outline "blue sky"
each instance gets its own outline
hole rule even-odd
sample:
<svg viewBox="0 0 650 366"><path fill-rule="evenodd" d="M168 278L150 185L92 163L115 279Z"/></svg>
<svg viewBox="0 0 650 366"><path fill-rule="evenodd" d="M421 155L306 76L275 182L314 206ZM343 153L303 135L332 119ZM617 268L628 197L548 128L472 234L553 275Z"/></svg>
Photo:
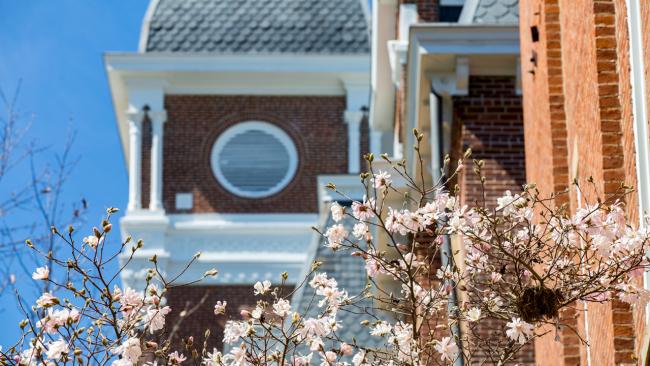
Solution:
<svg viewBox="0 0 650 366"><path fill-rule="evenodd" d="M85 197L90 204L86 217L89 224L96 223L109 205L124 208L127 196L127 184L126 169L116 128L115 119L102 57L103 53L109 51L136 51L141 23L149 0L125 0L115 1L93 0L45 0L11 1L0 1L0 88L10 96L21 79L22 83L18 104L21 114L34 116L28 139L38 145L49 147L43 159L48 159L64 145L69 130L77 132L72 154L81 158L63 193L64 199L73 202ZM17 323L21 318L12 299L5 295L0 301L0 315L4 326L0 336L0 345L9 343L18 336ZM21 185L21 177L16 177L10 184Z"/></svg>

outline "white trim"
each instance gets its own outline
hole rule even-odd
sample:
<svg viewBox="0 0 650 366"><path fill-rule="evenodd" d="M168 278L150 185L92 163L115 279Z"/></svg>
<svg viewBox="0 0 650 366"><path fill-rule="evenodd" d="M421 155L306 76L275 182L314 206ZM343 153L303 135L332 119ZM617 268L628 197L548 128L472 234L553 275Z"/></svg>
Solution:
<svg viewBox="0 0 650 366"><path fill-rule="evenodd" d="M389 61L391 72L391 77L394 85L399 88L401 83L402 66L406 64L407 60L408 45L408 41L392 40L387 42Z"/></svg>
<svg viewBox="0 0 650 366"><path fill-rule="evenodd" d="M519 31L517 25L463 25L451 23L435 24L418 24L411 27L407 64L406 97L406 131L410 131L419 124L419 117L420 102L424 96L420 96L422 79L426 73L434 72L439 73L451 72L455 75L458 61L457 56L461 55L469 60L470 65L473 59L480 63L481 58L494 56L509 57L516 57L519 53ZM412 133L406 132L405 152L405 158L410 162L409 169L413 169L413 152L414 138ZM436 67L437 69L424 69L424 58L437 56L439 61L432 64L431 68ZM474 73L470 66L466 71L464 66L462 72ZM499 63L487 67L503 67ZM468 63L461 62L461 66ZM447 63L442 61L449 59Z"/></svg>
<svg viewBox="0 0 650 366"><path fill-rule="evenodd" d="M370 87L369 73L370 69L369 55L317 55L295 54L266 54L256 55L173 53L111 53L103 55L125 158L129 156L128 125L124 112L131 103L141 109L140 102L148 103L153 110L163 109L163 98L165 94L253 95L316 95L339 96L346 95L345 84L351 84L357 87L365 87L368 94Z"/></svg>
<svg viewBox="0 0 650 366"><path fill-rule="evenodd" d="M141 27L139 42L138 51L143 53L146 52L146 44L147 46L151 19L152 19L159 2L159 0L151 0L147 8Z"/></svg>
<svg viewBox="0 0 650 366"><path fill-rule="evenodd" d="M142 167L141 158L142 134L142 120L145 115L141 112L133 109L126 112L128 123L129 144L128 167L129 176L128 179L128 202L127 209L130 211L139 210L141 207L141 171Z"/></svg>
<svg viewBox="0 0 650 366"><path fill-rule="evenodd" d="M458 23L463 24L472 24L480 0L466 0L460 15L459 18Z"/></svg>
<svg viewBox="0 0 650 366"><path fill-rule="evenodd" d="M366 193L364 188L360 181L359 175L355 174L347 174L345 175L319 175L317 178L318 193L319 207L320 205L319 211L322 211L322 206L331 202L338 201L345 201L349 199L361 201ZM347 197L342 196L327 187L330 182L336 186L336 190L346 195Z"/></svg>
<svg viewBox="0 0 650 366"><path fill-rule="evenodd" d="M367 73L369 68L369 54L353 55L319 55L297 54L267 54L251 55L229 54L176 53L156 52L143 54L131 53L109 53L104 56L107 69L110 72L120 71L125 72L143 72L147 73L158 72L247 72L305 72L324 73L328 72L341 73L349 72L353 73L360 72Z"/></svg>
<svg viewBox="0 0 650 366"><path fill-rule="evenodd" d="M222 186L232 193L238 196L248 198L258 198L267 197L279 192L287 186L294 179L298 164L298 156L295 144L289 135L280 128L271 123L260 121L248 121L235 124L224 131L217 139L211 151L211 165L214 175ZM286 150L289 156L289 164L287 172L280 182L264 191L253 192L244 190L234 185L224 176L219 163L219 156L222 150L229 141L237 135L252 130L262 131L278 139L282 144ZM250 173L255 175L255 172Z"/></svg>
<svg viewBox="0 0 650 366"><path fill-rule="evenodd" d="M644 58L642 23L639 0L626 0L628 33L630 40L629 44L630 70L630 78L632 93L633 115L633 127L635 139L636 159L636 166L639 206L639 223L641 227L646 227L645 214L650 212L650 152L648 148L649 141L647 99ZM640 358L641 364L647 364L648 354L648 345L650 341L650 331L647 326L641 340L642 344ZM650 288L650 271L645 271L643 278L644 288ZM646 305L645 310L645 324L650 323L650 305Z"/></svg>
<svg viewBox="0 0 650 366"><path fill-rule="evenodd" d="M147 112L151 122L152 132L151 138L150 185L149 210L162 212L164 210L162 201L163 193L163 152L164 130L164 125L167 120L167 112L163 110Z"/></svg>
<svg viewBox="0 0 650 366"><path fill-rule="evenodd" d="M466 1L464 0L440 0L440 5L443 6L462 6L464 5Z"/></svg>
<svg viewBox="0 0 650 366"><path fill-rule="evenodd" d="M123 239L132 235L134 244L138 239L143 239L144 247L137 251L122 278L125 284L134 288L143 282L146 269L152 267L148 259L155 254L161 271L170 275L178 274L197 251L202 251L201 256L188 270L180 281L190 281L201 277L205 271L216 267L220 274L215 278L210 278L203 284L251 284L260 279L278 280L277 275L286 270L290 275L289 283L294 283L300 279L299 275L306 261L310 243L314 234L310 227L318 224L318 214L218 214L214 213L191 214L155 215L149 211L143 210L128 213L120 221ZM123 265L130 254L129 250L119 258Z"/></svg>

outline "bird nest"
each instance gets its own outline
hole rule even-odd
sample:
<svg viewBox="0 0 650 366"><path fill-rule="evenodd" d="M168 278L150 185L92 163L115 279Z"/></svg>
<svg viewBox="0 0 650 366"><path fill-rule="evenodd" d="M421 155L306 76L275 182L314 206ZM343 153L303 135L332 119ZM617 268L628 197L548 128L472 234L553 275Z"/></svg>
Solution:
<svg viewBox="0 0 650 366"><path fill-rule="evenodd" d="M549 319L557 317L560 305L564 298L560 291L556 289L551 289L541 286L537 286L524 289L523 293L517 301L517 309L523 320L527 322L534 322L545 318Z"/></svg>

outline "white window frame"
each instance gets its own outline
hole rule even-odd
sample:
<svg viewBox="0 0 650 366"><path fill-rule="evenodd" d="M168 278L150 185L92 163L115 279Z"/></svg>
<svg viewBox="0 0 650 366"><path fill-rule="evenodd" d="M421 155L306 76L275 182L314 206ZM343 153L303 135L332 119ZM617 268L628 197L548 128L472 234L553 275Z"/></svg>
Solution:
<svg viewBox="0 0 650 366"><path fill-rule="evenodd" d="M231 193L238 196L246 198L260 198L272 196L285 188L294 178L298 165L298 156L296 146L291 137L282 129L271 123L263 121L245 121L236 124L230 127L220 134L213 146L211 152L211 165L213 173L220 184ZM251 130L255 130L262 131L275 137L283 144L287 151L289 156L289 166L287 172L282 180L272 187L264 191L254 192L243 190L228 181L221 170L218 159L220 153L227 143L234 137L239 134Z"/></svg>

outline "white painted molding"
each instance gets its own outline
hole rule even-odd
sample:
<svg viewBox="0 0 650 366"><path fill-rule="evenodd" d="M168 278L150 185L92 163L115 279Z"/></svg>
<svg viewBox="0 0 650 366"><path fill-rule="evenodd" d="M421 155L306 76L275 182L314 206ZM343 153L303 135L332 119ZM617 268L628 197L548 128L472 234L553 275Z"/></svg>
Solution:
<svg viewBox="0 0 650 366"><path fill-rule="evenodd" d="M141 156L142 134L142 122L144 115L144 113L138 110L130 109L125 113L127 117L129 129L129 150L128 163L129 177L128 204L127 208L130 212L141 208Z"/></svg>
<svg viewBox="0 0 650 366"><path fill-rule="evenodd" d="M164 110L164 94L253 95L313 95L342 96L347 94L345 83L356 89L365 88L366 98L360 105L369 105L370 73L369 55L331 55L277 54L257 55L173 53L109 53L104 56L105 64L125 157L129 157L128 124L122 112L131 106L139 110L145 103L153 110Z"/></svg>
<svg viewBox="0 0 650 366"><path fill-rule="evenodd" d="M150 119L152 126L151 158L150 163L150 193L149 210L164 213L164 208L162 203L163 185L163 152L164 130L164 124L167 120L167 113L163 110L158 111L151 111L147 113Z"/></svg>
<svg viewBox="0 0 650 366"><path fill-rule="evenodd" d="M365 193L359 174L343 174L341 175L319 175L317 178L318 191L319 207L319 211L323 213L323 206L335 201L362 200ZM347 196L342 196L335 191L326 187L330 183L335 185L338 191L346 195Z"/></svg>
<svg viewBox="0 0 650 366"><path fill-rule="evenodd" d="M630 39L629 46L633 115L633 128L635 137L636 161L636 169L638 189L639 211L640 227L646 227L646 215L650 213L650 151L648 145L649 138L648 123L649 116L647 103L648 97L646 86L646 68L650 66L644 64L644 54L650 50L644 50L640 4L640 0L626 0L628 33ZM642 344L640 359L641 364L648 364L648 344L650 344L650 329L647 325L641 340ZM644 288L650 288L650 271L644 271ZM645 306L645 320L646 324L650 323L650 304Z"/></svg>
<svg viewBox="0 0 650 366"><path fill-rule="evenodd" d="M478 5L480 0L465 0L463 8L459 17L458 23L463 24L472 24Z"/></svg>
<svg viewBox="0 0 650 366"><path fill-rule="evenodd" d="M159 267L166 273L174 275L179 273L196 252L201 251L201 256L180 280L188 281L200 278L204 272L212 268L220 270L216 279L207 279L206 284L250 284L263 279L279 281L278 275L285 270L290 274L289 284L296 282L307 258L308 247L313 235L312 227L318 223L318 214L192 214L156 215L146 210L127 212L121 221L122 236L132 235L134 244L138 239L143 238L144 247L136 253L125 274L122 278L125 283L133 287L143 281L146 269L152 266L148 260L152 255L157 254ZM119 258L124 264L128 255L123 255Z"/></svg>
<svg viewBox="0 0 650 366"><path fill-rule="evenodd" d="M418 23L418 19L417 4L410 4L399 4L399 18L398 31L397 40L405 42L409 39L409 30L412 25Z"/></svg>
<svg viewBox="0 0 650 366"><path fill-rule="evenodd" d="M344 120L347 125L348 133L348 173L360 173L360 168L361 150L360 141L361 137L360 130L361 123L364 116L364 112L357 110L348 110L344 112Z"/></svg>
<svg viewBox="0 0 650 366"><path fill-rule="evenodd" d="M458 84L462 87L464 74L475 72L471 69L472 62L480 65L485 58L494 61L495 56L504 60L513 59L519 55L519 31L517 25L469 25L442 23L432 23L428 24L416 24L411 27L407 64L406 117L407 131L417 127L419 119L420 101L428 96L420 95L424 89L421 84L426 74L433 73L453 73L454 89ZM409 161L413 161L413 152L411 148L414 144L413 134L407 132L405 145L405 158ZM469 63L460 62L462 70L460 74L456 75L456 67L460 65L458 56L469 59ZM503 69L502 61L482 67L495 67L502 73ZM425 57L435 61L425 65ZM511 73L515 72L513 63ZM457 78L461 79L459 84Z"/></svg>
<svg viewBox="0 0 650 366"><path fill-rule="evenodd" d="M402 68L406 63L407 59L408 43L407 41L391 40L387 42L387 45L389 58L389 62L391 70L391 75L393 83L398 89L401 83L402 75Z"/></svg>
<svg viewBox="0 0 650 366"><path fill-rule="evenodd" d="M323 73L367 73L369 69L369 54L353 55L321 55L299 54L258 54L252 55L230 54L184 53L162 52L140 54L136 53L118 53L106 53L104 57L107 71L138 72L150 73L159 72L250 72L258 73L267 72L281 72L296 73L300 72Z"/></svg>
<svg viewBox="0 0 650 366"><path fill-rule="evenodd" d="M371 91L369 117L369 125L374 132L380 130L386 133L393 131L394 123L394 112L395 90L392 80L392 71L389 56L388 45L388 41L395 38L396 17L397 7L395 3L389 3L375 0L372 6L373 18L372 16L371 79Z"/></svg>

